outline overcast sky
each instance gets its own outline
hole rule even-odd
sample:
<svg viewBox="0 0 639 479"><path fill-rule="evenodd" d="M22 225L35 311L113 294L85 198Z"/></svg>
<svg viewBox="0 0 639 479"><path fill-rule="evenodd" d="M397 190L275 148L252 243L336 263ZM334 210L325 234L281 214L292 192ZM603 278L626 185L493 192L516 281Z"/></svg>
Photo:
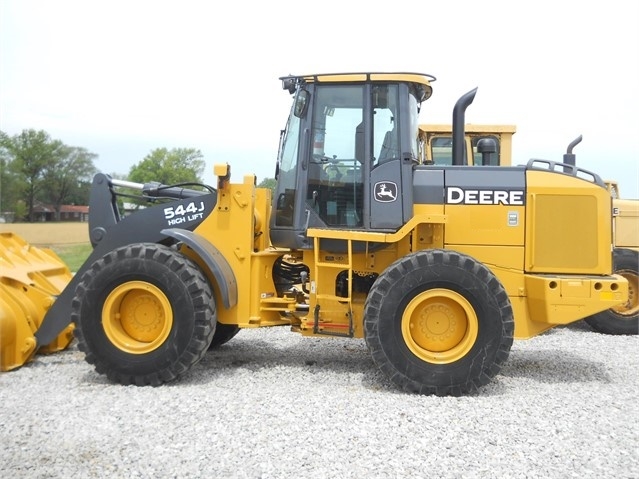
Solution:
<svg viewBox="0 0 639 479"><path fill-rule="evenodd" d="M207 164L204 180L214 184L213 164L230 162L235 182L251 172L261 179L273 176L280 129L284 126L290 105L290 95L280 88L280 75L356 71L413 71L434 74L433 95L422 107L421 123L450 123L455 100L477 86L478 92L466 115L470 123L515 123L514 160L518 165L533 157L560 161L568 143L581 134L584 139L575 149L577 165L619 182L622 196L639 198L639 1L619 0L602 2L556 1L336 1L306 2L281 0L230 2L193 1L137 1L0 0L0 129L11 136L29 128L44 130L67 145L84 147L99 156L95 164L103 173L126 173L156 147L201 149Z"/></svg>

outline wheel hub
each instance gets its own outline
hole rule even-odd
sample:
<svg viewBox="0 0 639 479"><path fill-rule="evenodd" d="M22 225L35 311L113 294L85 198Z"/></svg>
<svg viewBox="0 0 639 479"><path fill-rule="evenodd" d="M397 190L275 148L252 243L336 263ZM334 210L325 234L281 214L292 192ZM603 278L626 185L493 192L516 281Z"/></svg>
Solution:
<svg viewBox="0 0 639 479"><path fill-rule="evenodd" d="M140 281L131 281L114 288L108 296L103 307L102 322L105 333L111 343L119 349L130 353L141 354L152 351L162 344L168 336L173 323L173 317L170 303L165 294L157 287L151 283Z"/></svg>
<svg viewBox="0 0 639 479"><path fill-rule="evenodd" d="M161 305L153 295L141 290L135 290L130 292L123 298L120 309L123 313L115 313L120 320L123 328L129 335L139 341L150 341L157 336L158 329L161 329L165 319L164 312Z"/></svg>
<svg viewBox="0 0 639 479"><path fill-rule="evenodd" d="M472 347L477 337L478 329L478 320L470 303L461 295L453 291L444 289L432 289L419 294L413 298L407 306L402 317L402 333L409 349L417 356L426 361L443 364L456 361L465 355Z"/></svg>
<svg viewBox="0 0 639 479"><path fill-rule="evenodd" d="M437 303L425 307L411 323L411 329L415 328L419 328L419 333L431 341L443 341L449 339L453 335L457 329L457 323L455 315L448 306L442 303Z"/></svg>

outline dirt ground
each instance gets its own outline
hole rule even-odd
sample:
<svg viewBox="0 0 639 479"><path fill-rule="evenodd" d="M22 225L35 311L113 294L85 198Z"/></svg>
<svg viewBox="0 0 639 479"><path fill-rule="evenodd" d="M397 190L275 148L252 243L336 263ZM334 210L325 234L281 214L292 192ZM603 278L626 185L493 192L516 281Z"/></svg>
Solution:
<svg viewBox="0 0 639 479"><path fill-rule="evenodd" d="M49 222L47 223L4 223L0 224L0 233L7 232L11 232L21 237L26 241L37 247L46 247L58 245L68 245L89 243L88 222Z"/></svg>

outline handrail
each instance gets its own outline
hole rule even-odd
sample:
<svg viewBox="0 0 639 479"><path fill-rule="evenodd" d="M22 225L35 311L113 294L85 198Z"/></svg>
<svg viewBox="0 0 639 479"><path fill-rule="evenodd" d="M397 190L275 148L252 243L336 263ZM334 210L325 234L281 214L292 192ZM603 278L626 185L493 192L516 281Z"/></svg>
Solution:
<svg viewBox="0 0 639 479"><path fill-rule="evenodd" d="M579 178L592 182L603 188L607 188L605 183L600 176L593 172L565 163L557 162L549 160L537 159L532 159L527 162L526 167L528 169L541 170L546 170ZM547 165L547 167L541 167L536 165L540 163ZM584 175L590 178L584 178Z"/></svg>

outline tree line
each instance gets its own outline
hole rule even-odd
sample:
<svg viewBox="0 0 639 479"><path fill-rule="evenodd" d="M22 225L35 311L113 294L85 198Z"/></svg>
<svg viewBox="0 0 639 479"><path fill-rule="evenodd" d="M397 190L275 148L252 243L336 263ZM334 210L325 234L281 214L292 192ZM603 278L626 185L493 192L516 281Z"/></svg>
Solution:
<svg viewBox="0 0 639 479"><path fill-rule="evenodd" d="M53 205L59 217L60 205L70 203L87 204L88 185L93 174L96 170L93 161L97 156L84 148L65 145L62 141L53 139L44 131L29 129L11 137L0 130L0 212L12 211L16 219L34 220L34 207L39 202Z"/></svg>
<svg viewBox="0 0 639 479"><path fill-rule="evenodd" d="M0 130L0 216L5 212L11 212L16 221L35 221L34 211L38 203L52 205L54 209L56 220L59 220L61 207L69 204L88 205L90 187L93 176L98 172L94 162L99 156L83 147L68 146L61 141L53 138L43 130L25 129L21 133L11 136ZM201 176L205 167L203 156L199 150L191 148L158 148L151 151L143 160L132 166L126 175L111 173L113 177L141 183L155 181L165 184L190 183L202 183Z"/></svg>

